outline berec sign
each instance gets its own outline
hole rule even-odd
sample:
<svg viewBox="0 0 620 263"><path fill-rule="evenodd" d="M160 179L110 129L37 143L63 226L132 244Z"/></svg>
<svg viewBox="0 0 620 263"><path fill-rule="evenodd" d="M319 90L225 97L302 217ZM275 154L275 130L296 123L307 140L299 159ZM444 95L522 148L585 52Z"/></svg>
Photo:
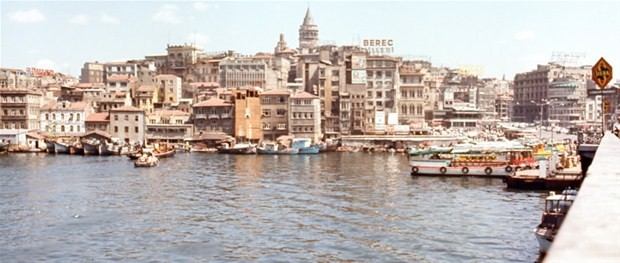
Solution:
<svg viewBox="0 0 620 263"><path fill-rule="evenodd" d="M602 89L604 89L611 80L613 76L612 66L603 58L601 57L597 63L592 67L592 80Z"/></svg>
<svg viewBox="0 0 620 263"><path fill-rule="evenodd" d="M391 54L394 52L393 41L392 39L366 39L362 40L362 47L368 51L371 55L384 55Z"/></svg>

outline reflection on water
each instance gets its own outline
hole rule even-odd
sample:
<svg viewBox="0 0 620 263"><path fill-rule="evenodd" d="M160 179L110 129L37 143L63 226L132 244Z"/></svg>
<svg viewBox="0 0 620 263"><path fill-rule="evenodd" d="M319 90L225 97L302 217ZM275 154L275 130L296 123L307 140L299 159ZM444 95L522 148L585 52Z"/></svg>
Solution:
<svg viewBox="0 0 620 263"><path fill-rule="evenodd" d="M404 155L356 153L330 153L317 155L253 155L179 154L171 159L164 159L157 168L138 169L125 157L30 155L16 155L0 156L0 262L35 261L135 260L188 261L202 260L219 261L395 261L399 262L426 261L506 261L531 262L536 261L538 248L532 231L540 216L542 193L506 191L500 179L411 177Z"/></svg>

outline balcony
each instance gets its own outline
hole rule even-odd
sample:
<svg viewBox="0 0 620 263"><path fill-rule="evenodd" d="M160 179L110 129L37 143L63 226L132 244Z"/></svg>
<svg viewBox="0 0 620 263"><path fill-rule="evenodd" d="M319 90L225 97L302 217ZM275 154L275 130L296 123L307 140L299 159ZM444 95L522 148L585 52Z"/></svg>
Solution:
<svg viewBox="0 0 620 263"><path fill-rule="evenodd" d="M221 114L221 116L219 116L223 119L232 118L232 115L230 114Z"/></svg>
<svg viewBox="0 0 620 263"><path fill-rule="evenodd" d="M209 114L208 117L208 119L219 119L220 117L220 115L216 114Z"/></svg>
<svg viewBox="0 0 620 263"><path fill-rule="evenodd" d="M206 114L195 114L195 119L206 119L206 117L207 119Z"/></svg>
<svg viewBox="0 0 620 263"><path fill-rule="evenodd" d="M1 119L5 121L9 121L24 120L24 121L28 119L28 116L21 116L7 115L3 115L5 116L1 116Z"/></svg>

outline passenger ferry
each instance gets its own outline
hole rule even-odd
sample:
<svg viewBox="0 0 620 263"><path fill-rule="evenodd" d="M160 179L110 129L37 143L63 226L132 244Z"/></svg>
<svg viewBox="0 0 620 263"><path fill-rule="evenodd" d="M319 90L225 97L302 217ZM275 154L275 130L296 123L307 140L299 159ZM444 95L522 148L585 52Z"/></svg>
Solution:
<svg viewBox="0 0 620 263"><path fill-rule="evenodd" d="M468 176L497 177L502 178L512 173L517 170L536 168L537 163L532 154L532 150L528 148L521 148L486 151L461 151L446 153L444 148L441 152L435 152L432 150L423 152L417 155L410 153L409 160L412 175L460 176Z"/></svg>

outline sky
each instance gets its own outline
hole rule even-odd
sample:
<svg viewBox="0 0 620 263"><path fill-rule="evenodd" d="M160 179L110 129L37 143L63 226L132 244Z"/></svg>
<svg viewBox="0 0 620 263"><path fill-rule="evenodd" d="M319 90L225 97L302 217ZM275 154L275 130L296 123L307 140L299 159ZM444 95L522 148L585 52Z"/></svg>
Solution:
<svg viewBox="0 0 620 263"><path fill-rule="evenodd" d="M440 67L478 69L482 77L513 79L516 73L527 72L558 58L579 58L579 65L594 65L602 56L618 70L613 79L620 79L620 1L291 1L26 1L11 1L1 0L0 5L0 67L23 69L30 67L50 69L77 77L84 62L115 62L166 54L166 46L195 43L207 52L233 50L247 55L259 52L273 52L281 32L290 48L298 48L298 31L308 7L319 30L319 42L325 44L356 45L365 39L392 39L394 44L394 55L406 58L430 60L433 66Z"/></svg>

